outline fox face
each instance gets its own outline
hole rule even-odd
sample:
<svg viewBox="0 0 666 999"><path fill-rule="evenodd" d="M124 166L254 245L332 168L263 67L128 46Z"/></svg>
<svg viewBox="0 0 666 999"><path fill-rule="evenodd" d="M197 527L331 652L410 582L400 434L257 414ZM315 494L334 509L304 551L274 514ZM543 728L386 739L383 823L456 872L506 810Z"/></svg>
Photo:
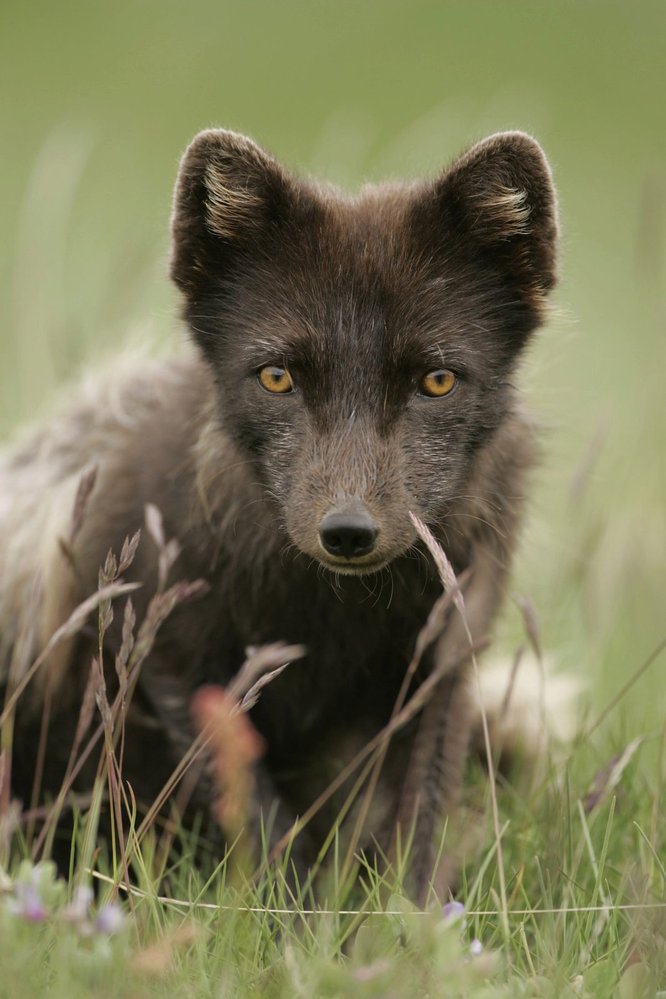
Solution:
<svg viewBox="0 0 666 999"><path fill-rule="evenodd" d="M278 523L296 549L334 572L358 574L377 571L407 551L416 539L409 512L432 524L444 524L450 507L471 490L477 458L492 439L513 403L511 375L530 334L542 320L546 295L554 284L557 232L555 200L549 169L537 142L522 133L499 134L473 147L440 176L427 182L367 187L353 198L293 177L249 139L226 131L201 132L185 153L176 190L173 224L172 278L184 294L184 316L214 375L220 422L249 460L275 509Z"/></svg>

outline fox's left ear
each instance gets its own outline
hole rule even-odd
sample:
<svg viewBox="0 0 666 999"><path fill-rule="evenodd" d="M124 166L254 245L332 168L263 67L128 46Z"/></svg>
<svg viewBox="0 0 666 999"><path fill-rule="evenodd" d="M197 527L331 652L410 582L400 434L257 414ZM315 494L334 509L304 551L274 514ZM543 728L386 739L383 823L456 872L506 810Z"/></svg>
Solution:
<svg viewBox="0 0 666 999"><path fill-rule="evenodd" d="M188 296L227 273L232 266L257 250L268 233L292 214L295 198L293 182L274 159L247 136L221 129L210 129L197 134L182 158L175 194L172 221L173 248L171 262L171 276L180 289Z"/></svg>
<svg viewBox="0 0 666 999"><path fill-rule="evenodd" d="M471 251L478 259L498 272L527 305L535 310L535 326L547 293L555 285L558 232L556 198L550 169L544 154L537 141L523 132L507 132L494 135L475 145L434 182L428 194L438 202L438 211L430 214L430 223L437 225L439 239L445 238L450 249L452 239L466 252Z"/></svg>

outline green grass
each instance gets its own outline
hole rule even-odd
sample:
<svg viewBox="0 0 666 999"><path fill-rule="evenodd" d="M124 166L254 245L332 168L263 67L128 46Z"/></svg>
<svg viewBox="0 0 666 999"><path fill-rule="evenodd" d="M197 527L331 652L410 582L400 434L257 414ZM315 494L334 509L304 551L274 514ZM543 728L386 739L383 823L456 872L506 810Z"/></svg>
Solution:
<svg viewBox="0 0 666 999"><path fill-rule="evenodd" d="M560 195L563 227L562 279L556 298L557 316L535 344L522 378L531 407L543 422L543 464L535 476L532 507L515 575L515 592L528 594L536 608L542 644L561 666L587 679L588 729L666 636L664 608L666 533L665 274L666 260L666 134L663 128L665 7L660 3L403 2L384 0L298 3L120 0L111 7L63 3L6 4L0 12L0 64L10 98L0 105L0 231L0 435L49 412L61 384L129 342L149 340L165 350L178 336L175 298L165 279L170 192L180 152L193 132L215 122L248 131L290 164L354 187L366 179L434 171L470 140L505 127L525 128L538 136L551 158ZM191 904L201 896L225 910L182 909L157 900L158 880L146 842L136 863L146 896L133 900L125 928L115 939L85 937L56 917L33 925L0 910L0 996L275 996L568 995L581 974L586 996L640 996L640 967L652 971L651 991L666 989L665 908L618 908L665 903L663 806L666 698L663 653L642 673L603 720L540 784L501 788L500 805L509 910L507 937L498 913L498 875L483 779L472 771L467 795L473 835L460 894L469 908L489 915L468 915L465 930L410 911L396 884L389 905L401 915L305 915L282 894L220 878L206 891L184 862L169 876L169 893ZM595 774L637 735L644 739L607 799L588 814L580 809ZM523 638L520 614L510 602L499 630L500 647L511 651ZM331 889L329 908L380 909L370 875L367 891L351 899ZM160 939L167 944L154 972L138 970L136 954ZM483 963L465 962L474 936L484 943ZM248 912L267 905L293 913ZM20 851L15 842L10 867L14 875Z"/></svg>
<svg viewBox="0 0 666 999"><path fill-rule="evenodd" d="M350 894L330 886L313 914L311 898L293 898L278 867L257 883L250 883L242 866L215 870L206 884L185 858L162 873L163 898L149 872L154 855L149 838L133 861L136 892L129 900L125 925L117 935L87 934L61 916L68 889L47 876L40 893L51 913L45 921L31 923L0 908L0 975L6 999L47 995L154 996L516 996L652 996L666 973L663 902L666 885L658 805L649 795L657 775L642 774L633 760L617 792L588 813L579 804L586 788L581 776L592 763L589 750L581 745L567 765L531 792L507 790L500 796L509 902L508 934L504 934L499 913L497 871L489 824L483 817L484 779L472 773L466 803L488 834L466 861L461 894L467 904L465 919L448 923L438 908L428 914L414 910L397 885L382 884L373 871L361 871L362 888ZM112 894L104 883L93 913ZM482 942L480 955L471 955L472 940ZM644 977L645 993L635 982ZM25 868L18 879L30 877Z"/></svg>

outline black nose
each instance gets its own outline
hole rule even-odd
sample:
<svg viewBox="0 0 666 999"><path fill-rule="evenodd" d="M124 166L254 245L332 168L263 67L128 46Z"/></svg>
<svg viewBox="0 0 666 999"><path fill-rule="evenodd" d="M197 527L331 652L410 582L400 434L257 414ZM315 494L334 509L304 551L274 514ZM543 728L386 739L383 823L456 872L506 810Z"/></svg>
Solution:
<svg viewBox="0 0 666 999"><path fill-rule="evenodd" d="M320 525L319 533L322 546L330 554L347 558L353 558L368 554L373 550L378 531L373 520L367 512L352 513L333 513L325 516Z"/></svg>

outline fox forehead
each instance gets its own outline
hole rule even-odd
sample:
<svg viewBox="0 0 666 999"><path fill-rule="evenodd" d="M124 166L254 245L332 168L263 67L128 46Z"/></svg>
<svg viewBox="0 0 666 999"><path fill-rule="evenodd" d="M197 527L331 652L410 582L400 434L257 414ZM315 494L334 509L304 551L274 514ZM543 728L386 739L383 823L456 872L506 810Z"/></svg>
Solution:
<svg viewBox="0 0 666 999"><path fill-rule="evenodd" d="M317 220L288 232L267 252L245 262L245 272L234 274L219 305L219 324L239 334L234 340L234 349L240 349L250 364L279 358L320 365L338 355L345 358L369 351L379 351L388 363L400 363L404 358L427 354L434 362L449 350L463 327L480 323L488 290L468 266L452 250L449 261L434 260L405 223L400 211L393 214L376 195L372 205L384 207L380 213L343 201L344 212L331 211L330 202ZM210 300L215 309L216 296L213 282Z"/></svg>
<svg viewBox="0 0 666 999"><path fill-rule="evenodd" d="M366 256L363 262L347 259L343 267L327 269L321 259L318 267L278 268L278 277L269 269L250 277L246 288L237 286L230 293L235 304L226 301L218 318L233 345L234 361L248 368L274 363L322 373L331 368L366 363L389 371L406 367L439 367L447 364L472 372L488 363L488 337L498 302L465 268L451 266L449 274L434 276L424 267L406 262L402 269L386 267L382 273L378 261L373 274Z"/></svg>

